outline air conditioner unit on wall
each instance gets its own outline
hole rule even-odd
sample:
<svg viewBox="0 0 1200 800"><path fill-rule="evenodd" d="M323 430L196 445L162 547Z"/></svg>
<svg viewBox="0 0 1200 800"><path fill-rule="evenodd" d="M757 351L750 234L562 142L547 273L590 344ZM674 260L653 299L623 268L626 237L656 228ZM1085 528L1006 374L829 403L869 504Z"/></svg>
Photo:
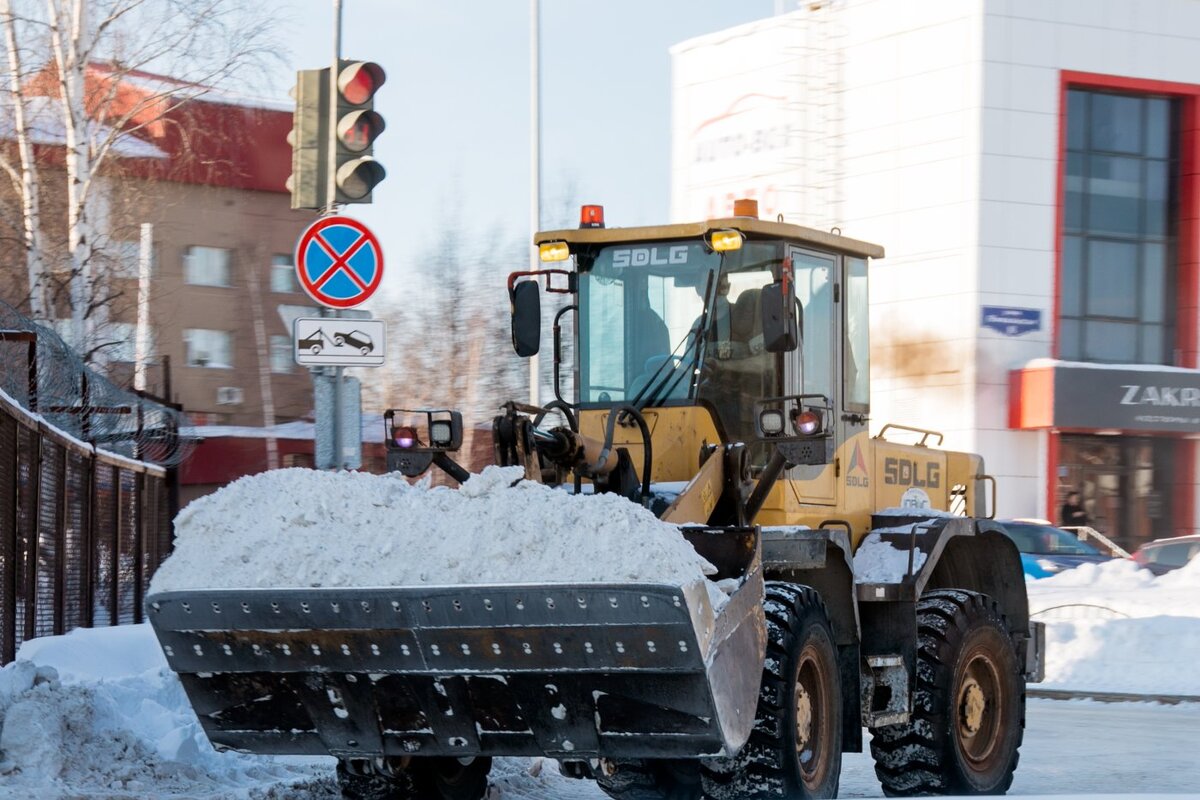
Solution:
<svg viewBox="0 0 1200 800"><path fill-rule="evenodd" d="M217 397L216 401L217 405L236 405L244 403L244 390L239 387L219 387L217 390Z"/></svg>

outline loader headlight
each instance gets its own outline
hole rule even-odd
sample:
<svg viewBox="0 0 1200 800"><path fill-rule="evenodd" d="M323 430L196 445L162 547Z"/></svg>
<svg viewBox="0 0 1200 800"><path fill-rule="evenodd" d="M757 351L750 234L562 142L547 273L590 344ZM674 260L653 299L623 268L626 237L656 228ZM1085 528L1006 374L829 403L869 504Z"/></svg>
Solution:
<svg viewBox="0 0 1200 800"><path fill-rule="evenodd" d="M432 421L429 428L429 434L431 445L435 447L444 448L449 448L453 442L453 428L449 421Z"/></svg>
<svg viewBox="0 0 1200 800"><path fill-rule="evenodd" d="M740 249L744 241L744 236L740 231L729 229L715 230L710 234L709 241L711 249L717 252L722 252Z"/></svg>
<svg viewBox="0 0 1200 800"><path fill-rule="evenodd" d="M539 245L539 257L542 262L555 262L564 261L569 258L570 254L569 245L565 242L547 242Z"/></svg>
<svg viewBox="0 0 1200 800"><path fill-rule="evenodd" d="M417 442L417 436L415 428L407 426L395 428L393 437L396 445L403 449L408 449L413 447Z"/></svg>
<svg viewBox="0 0 1200 800"><path fill-rule="evenodd" d="M785 427L785 417L783 411L776 409L765 409L760 412L759 419L759 428L764 436L777 436L783 434Z"/></svg>
<svg viewBox="0 0 1200 800"><path fill-rule="evenodd" d="M819 433L822 427L821 415L814 410L808 409L794 415L793 422L795 429L799 435L810 436Z"/></svg>

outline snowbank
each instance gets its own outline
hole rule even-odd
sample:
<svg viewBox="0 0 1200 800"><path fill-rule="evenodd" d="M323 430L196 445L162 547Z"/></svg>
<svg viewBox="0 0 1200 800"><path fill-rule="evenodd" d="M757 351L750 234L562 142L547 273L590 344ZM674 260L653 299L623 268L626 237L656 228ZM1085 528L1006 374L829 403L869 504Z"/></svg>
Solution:
<svg viewBox="0 0 1200 800"><path fill-rule="evenodd" d="M1027 583L1032 619L1047 623L1047 651L1046 680L1038 688L1143 694L1176 694L1200 696L1200 673L1193 668L1200 660L1200 560L1195 560L1186 567L1159 577L1125 559L1095 564L1086 564L1055 576Z"/></svg>
<svg viewBox="0 0 1200 800"><path fill-rule="evenodd" d="M660 521L652 513L616 495L576 496L523 480L520 468L489 467L457 489L409 484L400 477L287 469L246 477L189 505L177 518L176 550L155 575L149 592L204 588L454 585L523 582L645 581L687 585L715 571L670 524Z"/></svg>
<svg viewBox="0 0 1200 800"><path fill-rule="evenodd" d="M243 797L281 785L302 785L328 777L330 759L268 760L213 750L188 702L176 675L169 670L149 625L79 630L65 636L34 639L22 645L17 660L0 671L0 797L223 797Z"/></svg>

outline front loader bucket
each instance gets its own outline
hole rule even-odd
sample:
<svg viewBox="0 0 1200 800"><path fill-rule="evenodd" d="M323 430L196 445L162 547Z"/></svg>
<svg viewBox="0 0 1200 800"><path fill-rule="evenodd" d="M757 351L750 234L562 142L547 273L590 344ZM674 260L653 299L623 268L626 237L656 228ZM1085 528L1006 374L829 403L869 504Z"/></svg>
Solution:
<svg viewBox="0 0 1200 800"><path fill-rule="evenodd" d="M398 588L260 589L163 592L147 598L149 617L172 669L177 672L213 746L274 754L332 754L339 757L416 756L689 757L734 752L747 740L753 722L765 645L757 529L689 534L723 538L720 549L751 553L736 569L742 583L715 616L704 585L560 584Z"/></svg>

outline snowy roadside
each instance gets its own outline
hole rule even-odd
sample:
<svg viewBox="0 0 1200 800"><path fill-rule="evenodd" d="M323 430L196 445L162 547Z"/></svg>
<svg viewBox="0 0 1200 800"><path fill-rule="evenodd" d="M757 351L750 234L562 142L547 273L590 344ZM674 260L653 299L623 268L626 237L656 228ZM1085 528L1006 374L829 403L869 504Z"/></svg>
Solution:
<svg viewBox="0 0 1200 800"><path fill-rule="evenodd" d="M1047 624L1047 679L1037 689L1082 692L1200 696L1200 672L1193 668L1200 660L1200 560L1158 578L1126 559L1097 564L1086 564L1053 577L1027 582L1031 617Z"/></svg>

